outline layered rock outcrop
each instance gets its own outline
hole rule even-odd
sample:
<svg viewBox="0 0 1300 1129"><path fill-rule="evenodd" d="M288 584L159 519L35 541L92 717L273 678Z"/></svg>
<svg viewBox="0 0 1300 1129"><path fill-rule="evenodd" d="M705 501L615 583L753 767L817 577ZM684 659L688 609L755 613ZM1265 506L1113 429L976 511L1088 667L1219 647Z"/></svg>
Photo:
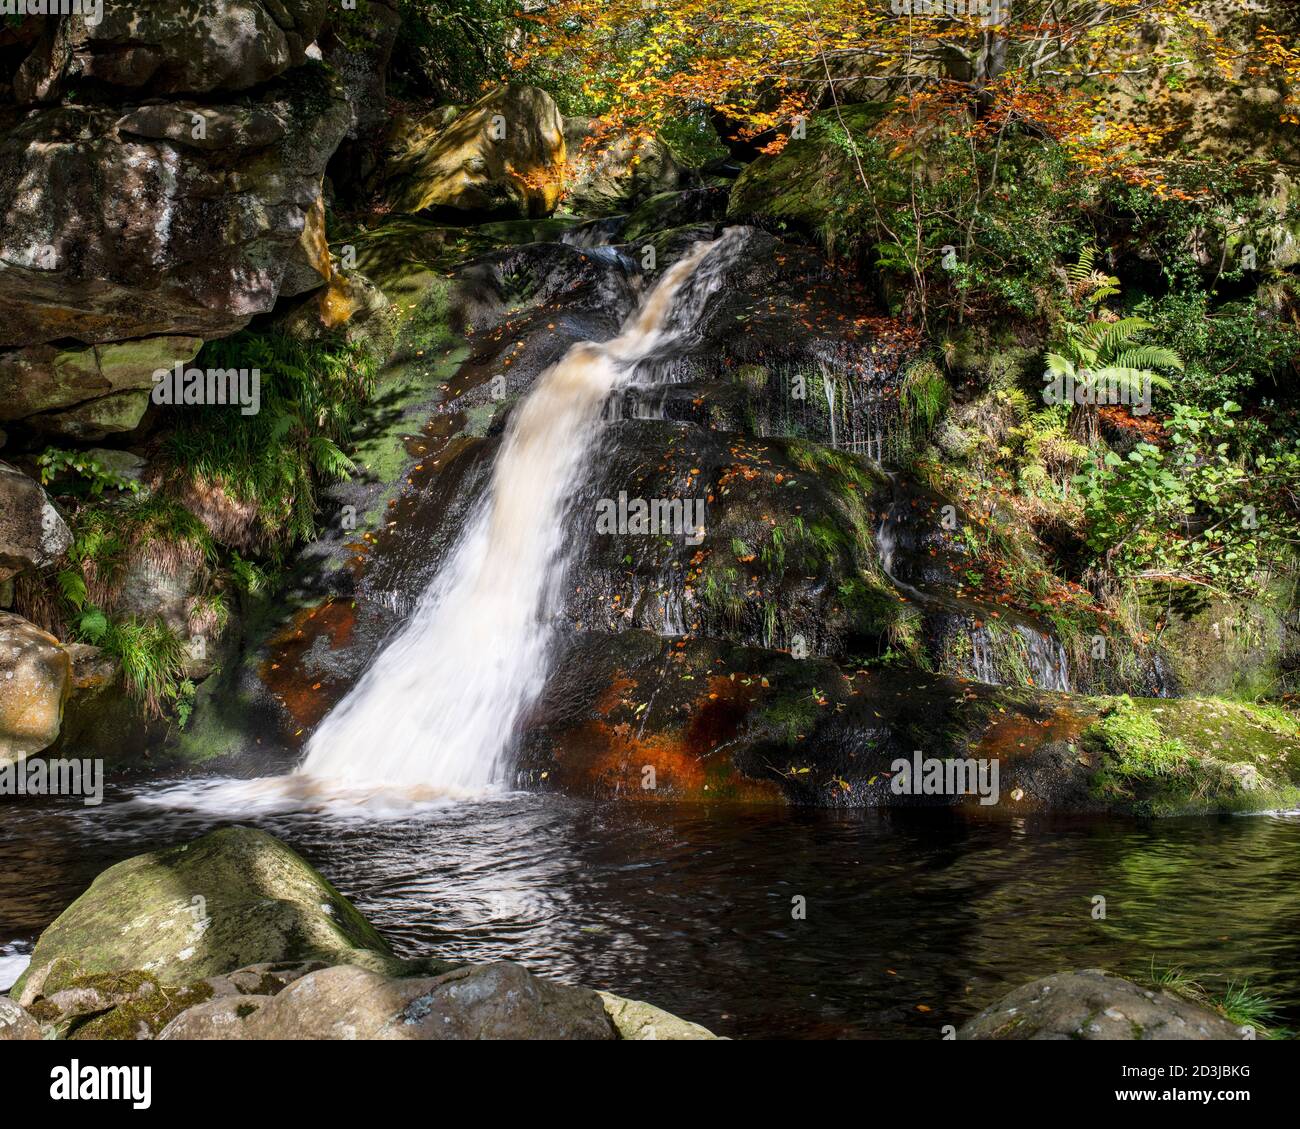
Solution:
<svg viewBox="0 0 1300 1129"><path fill-rule="evenodd" d="M108 6L98 25L74 16L37 20L37 35L12 33L11 52L25 51L8 87L14 104L0 110L0 305L0 418L45 433L85 441L135 429L143 416L154 371L192 358L203 340L237 331L280 299L320 286L332 276L324 235L322 180L328 162L357 116L338 73L320 61L315 41L328 14L323 0L187 0L143 9Z"/></svg>

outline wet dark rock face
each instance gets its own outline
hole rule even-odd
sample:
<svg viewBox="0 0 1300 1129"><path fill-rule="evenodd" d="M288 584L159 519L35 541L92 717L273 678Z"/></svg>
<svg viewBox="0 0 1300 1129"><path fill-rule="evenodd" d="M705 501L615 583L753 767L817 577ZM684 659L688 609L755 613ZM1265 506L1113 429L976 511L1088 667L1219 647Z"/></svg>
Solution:
<svg viewBox="0 0 1300 1129"><path fill-rule="evenodd" d="M781 801L822 806L958 806L993 816L1048 809L1095 810L1102 806L1089 792L1090 767L1073 744L1096 713L1085 701L993 687L909 671L848 671L824 658L799 660L772 650L737 646L706 638L673 640L633 630L617 635L584 635L565 645L523 741L514 776L518 786L637 801L676 800ZM981 803L979 794L923 794L895 784L900 759L910 762L920 748L927 757L999 764L996 786L984 789L991 802Z"/></svg>

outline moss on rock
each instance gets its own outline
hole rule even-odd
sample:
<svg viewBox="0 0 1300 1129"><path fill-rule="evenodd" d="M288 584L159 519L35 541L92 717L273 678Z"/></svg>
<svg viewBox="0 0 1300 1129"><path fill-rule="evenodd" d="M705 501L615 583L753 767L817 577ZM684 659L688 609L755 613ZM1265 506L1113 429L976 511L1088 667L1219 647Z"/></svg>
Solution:
<svg viewBox="0 0 1300 1129"><path fill-rule="evenodd" d="M354 907L297 854L266 833L249 828L233 827L216 831L192 843L131 858L107 870L39 938L29 968L12 990L20 1002L51 995L56 985L73 985L78 976L137 970L165 985L187 984L259 961L321 959L387 969L393 961L388 945Z"/></svg>

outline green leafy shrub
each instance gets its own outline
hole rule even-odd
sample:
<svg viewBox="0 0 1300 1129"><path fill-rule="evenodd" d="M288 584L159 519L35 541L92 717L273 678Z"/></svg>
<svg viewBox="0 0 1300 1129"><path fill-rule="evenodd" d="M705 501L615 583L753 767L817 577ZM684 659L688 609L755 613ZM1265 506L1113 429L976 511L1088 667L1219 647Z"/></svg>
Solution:
<svg viewBox="0 0 1300 1129"><path fill-rule="evenodd" d="M1177 404L1168 425L1168 446L1142 442L1124 458L1110 451L1100 463L1089 464L1075 480L1084 500L1087 544L1093 555L1093 566L1106 578L1131 581L1172 580L1198 584L1229 594L1257 595L1263 574L1279 574L1293 567L1296 544L1300 542L1300 444L1292 437L1242 434L1236 419L1238 405L1230 403L1212 411Z"/></svg>
<svg viewBox="0 0 1300 1129"><path fill-rule="evenodd" d="M99 496L107 489L137 493L142 489L137 481L116 472L87 453L51 447L45 450L37 459L41 483L48 486L56 480L71 475L81 480L87 493L93 496Z"/></svg>

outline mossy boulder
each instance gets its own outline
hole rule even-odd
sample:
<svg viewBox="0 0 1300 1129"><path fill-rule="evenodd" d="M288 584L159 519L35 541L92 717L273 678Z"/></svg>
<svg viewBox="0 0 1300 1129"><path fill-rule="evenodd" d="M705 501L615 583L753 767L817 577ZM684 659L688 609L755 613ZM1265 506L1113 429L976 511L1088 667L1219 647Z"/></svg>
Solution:
<svg viewBox="0 0 1300 1129"><path fill-rule="evenodd" d="M164 985L187 984L259 961L298 961L312 958L386 969L394 960L385 941L342 895L296 853L263 831L233 826L211 833L192 843L131 858L108 869L44 931L36 945L29 968L11 992L23 1004L50 993L50 975L60 960L74 962L82 975L133 970L147 973Z"/></svg>
<svg viewBox="0 0 1300 1129"><path fill-rule="evenodd" d="M410 213L426 211L447 212L469 218L523 218L549 215L557 206L563 181L566 152L562 118L551 96L538 89L517 84L495 88L427 141L413 143L392 159L384 195L395 210Z"/></svg>
<svg viewBox="0 0 1300 1129"><path fill-rule="evenodd" d="M811 231L831 221L844 210L842 195L856 175L850 150L846 143L845 130L854 137L876 125L889 109L886 103L863 103L815 113L806 122L806 137L791 138L779 153L760 157L747 167L734 184L726 212L729 220L762 219L788 222Z"/></svg>
<svg viewBox="0 0 1300 1129"><path fill-rule="evenodd" d="M46 344L0 353L0 421L23 421L45 433L91 440L136 428L147 408L154 371L192 360L203 342L197 337L164 336L98 345Z"/></svg>
<svg viewBox="0 0 1300 1129"><path fill-rule="evenodd" d="M1200 812L1253 811L1292 807L1300 803L1300 723L1280 709L1218 699L1150 699L1121 697L1104 701L1100 718L1082 734L1081 745L1097 762L1092 789L1111 804L1146 814L1167 815Z"/></svg>

